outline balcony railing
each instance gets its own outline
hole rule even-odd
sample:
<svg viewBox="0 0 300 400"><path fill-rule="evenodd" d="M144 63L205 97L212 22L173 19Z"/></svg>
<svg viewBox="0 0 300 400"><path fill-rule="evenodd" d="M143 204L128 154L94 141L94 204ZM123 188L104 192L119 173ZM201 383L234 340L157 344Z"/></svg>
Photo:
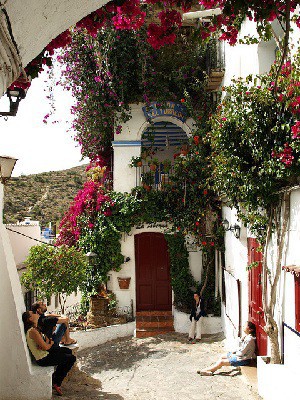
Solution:
<svg viewBox="0 0 300 400"><path fill-rule="evenodd" d="M208 84L207 89L211 91L218 89L222 81L224 76L225 64L225 59L224 42L216 39L212 39L209 43L207 48L206 55L206 70L208 77Z"/></svg>
<svg viewBox="0 0 300 400"><path fill-rule="evenodd" d="M158 190L162 190L164 185L170 184L171 182L170 176L171 176L173 171L173 167L172 167L166 171L166 168L164 168L163 163L157 166L155 171L151 170L148 165L144 165L140 167L135 168L136 170L136 186L143 186L147 189L152 188Z"/></svg>

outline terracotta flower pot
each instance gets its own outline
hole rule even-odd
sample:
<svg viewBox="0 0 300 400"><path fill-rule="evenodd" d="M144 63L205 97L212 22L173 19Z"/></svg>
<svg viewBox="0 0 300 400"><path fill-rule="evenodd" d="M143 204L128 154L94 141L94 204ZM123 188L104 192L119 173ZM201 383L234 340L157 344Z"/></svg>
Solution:
<svg viewBox="0 0 300 400"><path fill-rule="evenodd" d="M151 186L144 183L143 186L144 189L149 192L151 190Z"/></svg>
<svg viewBox="0 0 300 400"><path fill-rule="evenodd" d="M118 277L118 281L120 289L128 289L130 284L131 277L126 278Z"/></svg>
<svg viewBox="0 0 300 400"><path fill-rule="evenodd" d="M157 166L153 164L152 163L149 167L151 171L156 171Z"/></svg>

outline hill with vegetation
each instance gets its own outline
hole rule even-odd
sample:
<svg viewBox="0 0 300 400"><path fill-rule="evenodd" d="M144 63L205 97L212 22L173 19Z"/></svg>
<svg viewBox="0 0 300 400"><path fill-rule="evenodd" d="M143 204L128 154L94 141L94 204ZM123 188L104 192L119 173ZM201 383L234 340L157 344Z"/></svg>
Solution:
<svg viewBox="0 0 300 400"><path fill-rule="evenodd" d="M33 220L39 221L41 226L48 226L50 221L54 227L61 220L64 214L68 209L71 202L86 180L85 165L65 170L47 172L11 178L5 186L4 201L4 223L16 223L19 221L23 221L25 217L29 217Z"/></svg>

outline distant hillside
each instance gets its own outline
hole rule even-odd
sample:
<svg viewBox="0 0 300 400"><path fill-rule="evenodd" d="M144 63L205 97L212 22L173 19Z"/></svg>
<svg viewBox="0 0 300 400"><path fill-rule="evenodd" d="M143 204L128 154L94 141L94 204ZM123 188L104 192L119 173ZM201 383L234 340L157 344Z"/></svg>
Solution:
<svg viewBox="0 0 300 400"><path fill-rule="evenodd" d="M5 185L4 206L4 223L15 223L18 221L23 221L25 217L29 216L33 220L38 220L41 225L48 225L50 221L54 224L60 221L77 193L82 187L86 179L85 170L86 166L80 166L69 169L60 171L48 172L13 178Z"/></svg>

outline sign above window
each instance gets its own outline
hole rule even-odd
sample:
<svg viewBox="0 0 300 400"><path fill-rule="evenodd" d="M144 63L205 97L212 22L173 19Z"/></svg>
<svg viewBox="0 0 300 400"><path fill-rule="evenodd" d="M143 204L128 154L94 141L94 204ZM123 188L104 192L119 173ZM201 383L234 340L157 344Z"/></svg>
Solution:
<svg viewBox="0 0 300 400"><path fill-rule="evenodd" d="M145 116L148 121L152 121L154 119L158 117L174 117L178 119L183 122L185 122L187 118L187 111L186 107L182 104L173 102L167 102L163 104L160 104L156 102L152 102L149 106L145 106L142 108Z"/></svg>

